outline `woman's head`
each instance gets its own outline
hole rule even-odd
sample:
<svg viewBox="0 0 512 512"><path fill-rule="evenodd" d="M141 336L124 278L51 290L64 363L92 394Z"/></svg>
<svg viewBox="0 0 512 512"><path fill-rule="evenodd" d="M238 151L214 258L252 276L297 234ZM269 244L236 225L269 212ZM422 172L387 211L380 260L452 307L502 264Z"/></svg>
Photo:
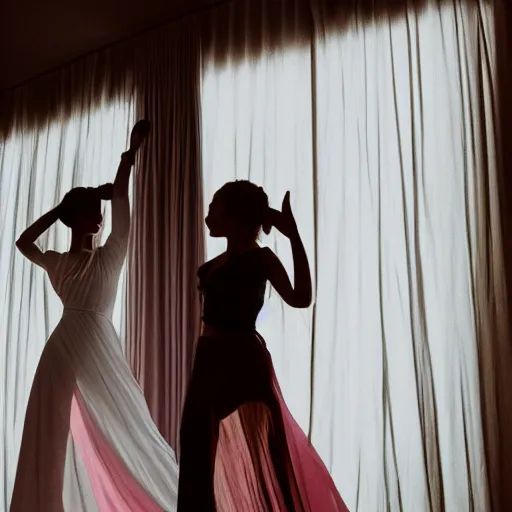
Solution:
<svg viewBox="0 0 512 512"><path fill-rule="evenodd" d="M96 189L79 187L73 189L67 193L60 205L59 210L59 219L68 227L85 235L96 235L100 230L103 222L103 218L101 206L101 198Z"/></svg>
<svg viewBox="0 0 512 512"><path fill-rule="evenodd" d="M263 188L243 179L227 183L216 192L210 204L208 214L205 220L212 237L247 237L256 240L262 228L268 235L271 227L268 223L269 202L268 197Z"/></svg>

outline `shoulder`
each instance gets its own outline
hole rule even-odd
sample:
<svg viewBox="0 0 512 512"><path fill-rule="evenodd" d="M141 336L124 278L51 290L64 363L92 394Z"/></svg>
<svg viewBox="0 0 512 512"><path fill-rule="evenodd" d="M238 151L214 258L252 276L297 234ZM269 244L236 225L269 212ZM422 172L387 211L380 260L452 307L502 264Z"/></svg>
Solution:
<svg viewBox="0 0 512 512"><path fill-rule="evenodd" d="M273 267L274 263L277 258L275 254L270 247L261 247L255 251L250 257L249 265L251 265L253 269L252 274L256 280L264 279L268 279L269 274L269 270Z"/></svg>
<svg viewBox="0 0 512 512"><path fill-rule="evenodd" d="M61 258L62 254L58 252L51 250L47 250L49 251L41 252L36 255L32 261L43 268L48 272L50 272L57 267L57 265Z"/></svg>
<svg viewBox="0 0 512 512"><path fill-rule="evenodd" d="M277 258L276 254L274 253L270 247L261 247L259 251L258 250L258 255L259 259L264 266L271 265L274 263Z"/></svg>

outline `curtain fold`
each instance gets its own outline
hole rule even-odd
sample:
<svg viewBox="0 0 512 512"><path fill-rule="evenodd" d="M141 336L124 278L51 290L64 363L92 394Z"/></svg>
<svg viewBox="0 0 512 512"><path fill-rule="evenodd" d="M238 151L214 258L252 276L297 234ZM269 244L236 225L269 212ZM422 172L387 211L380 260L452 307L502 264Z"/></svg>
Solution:
<svg viewBox="0 0 512 512"><path fill-rule="evenodd" d="M127 340L128 356L135 374L146 395L147 401L157 426L173 448L177 448L182 403L192 362L193 348L200 329L200 309L195 284L197 267L203 260L203 219L201 203L200 118L199 94L200 74L199 34L192 19L188 24L176 24L152 35L142 50L136 54L137 116L152 121L152 134L142 152L142 167L145 171L136 177L132 234L129 254Z"/></svg>
<svg viewBox="0 0 512 512"><path fill-rule="evenodd" d="M354 2L331 0L260 0L256 2L248 0L205 0L196 2L187 15L177 9L174 21L170 20L166 26L185 25L191 20L199 32L203 55L220 62L250 54L256 56L266 51L279 51L309 42L314 26L319 27L315 19L322 19L322 30L342 31L353 22L363 24L381 18L386 19L400 17L408 5L421 9L429 4L429 0L360 0ZM0 138L6 138L11 133L28 128L36 130L51 121L71 116L74 108L87 95L90 101L99 106L106 96L113 100L123 91L129 78L136 72L134 57L160 29L153 29L94 52L54 70L37 77L18 87L0 92ZM479 0L464 0L464 3L478 4ZM439 6L448 3L452 0L439 0Z"/></svg>
<svg viewBox="0 0 512 512"><path fill-rule="evenodd" d="M510 141L512 134L512 49L512 5L505 1L496 1L495 6L495 17L496 53L494 57L497 76L497 86L495 90L496 142L496 155L498 162L498 190L501 218L502 241L504 252L504 272L497 266L493 275L495 281L501 282L502 295L495 298L497 317L502 320L496 339L496 348L497 356L494 364L488 373L494 378L494 387L498 392L496 402L488 405L496 407L496 413L491 418L497 422L498 430L494 444L494 449L491 455L495 457L492 474L493 484L493 501L496 510L512 510L512 490L509 477L512 472L512 401L512 394L506 391L510 385L510 369L512 365L512 359L510 355L510 325L509 320L512 316L512 304L508 292L506 298L502 294L512 289L512 202L512 183L510 171L512 167L512 148Z"/></svg>
<svg viewBox="0 0 512 512"><path fill-rule="evenodd" d="M51 122L63 122L85 109L98 109L110 102L122 101L132 86L131 78L133 70L133 42L129 41L89 55L56 71L37 78L17 88L6 91L0 91L0 139L6 139L10 136L27 131L43 130Z"/></svg>

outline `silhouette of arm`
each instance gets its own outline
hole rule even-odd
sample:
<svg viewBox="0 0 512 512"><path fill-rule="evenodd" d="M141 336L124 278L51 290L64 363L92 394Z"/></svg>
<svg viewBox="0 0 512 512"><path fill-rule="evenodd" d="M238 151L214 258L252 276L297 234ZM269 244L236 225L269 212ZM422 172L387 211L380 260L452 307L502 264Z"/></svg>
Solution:
<svg viewBox="0 0 512 512"><path fill-rule="evenodd" d="M274 226L284 235L290 240L292 251L294 266L294 286L292 287L290 280L282 264L275 254L269 249L266 253L267 278L286 303L295 308L306 308L310 306L312 301L312 288L311 275L307 255L300 237L295 219L292 211L290 199L290 192L287 191L283 200L281 212L272 208L268 209L268 221Z"/></svg>
<svg viewBox="0 0 512 512"><path fill-rule="evenodd" d="M130 229L131 219L129 196L129 183L131 172L134 162L135 153L129 151L122 154L121 159L114 182L110 187L106 184L98 188L99 192L106 196L110 195L112 220L111 231L102 249L105 254L109 254L116 266L122 264L127 250Z"/></svg>
<svg viewBox="0 0 512 512"><path fill-rule="evenodd" d="M45 214L31 225L21 234L16 243L18 250L28 259L32 262L44 268L46 268L47 261L54 252L50 251L43 253L35 243L38 238L50 227L58 220L59 216L58 211L58 206Z"/></svg>
<svg viewBox="0 0 512 512"><path fill-rule="evenodd" d="M122 154L121 159L111 191L112 197L112 230L106 245L117 245L119 249L125 250L130 229L129 183L133 165L134 167L136 153L147 136L150 130L150 125L147 121L141 120L136 123L131 133L129 150ZM108 184L98 188L104 190Z"/></svg>
<svg viewBox="0 0 512 512"><path fill-rule="evenodd" d="M128 237L130 226L129 182L132 169L135 159L135 152L130 150L122 154L121 159L111 191L112 197L112 228L111 237L119 239L124 239Z"/></svg>
<svg viewBox="0 0 512 512"><path fill-rule="evenodd" d="M307 255L298 232L290 237L291 242L294 266L294 285L292 285L288 275L284 267L279 259L272 250L267 249L265 258L266 276L271 284L287 304L295 308L306 308L310 306L312 301L312 290L311 275Z"/></svg>

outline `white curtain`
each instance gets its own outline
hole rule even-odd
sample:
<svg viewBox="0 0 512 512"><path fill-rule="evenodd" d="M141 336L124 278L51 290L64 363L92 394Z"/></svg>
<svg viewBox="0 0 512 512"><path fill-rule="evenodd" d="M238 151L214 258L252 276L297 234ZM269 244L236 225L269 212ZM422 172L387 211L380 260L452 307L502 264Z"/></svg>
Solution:
<svg viewBox="0 0 512 512"><path fill-rule="evenodd" d="M133 102L128 97L122 100L106 103L91 111L84 108L70 119L52 123L44 129L16 134L0 144L0 279L1 286L0 301L0 467L0 510L7 510L13 487L26 407L33 378L44 344L60 318L62 306L43 270L30 263L15 248L16 239L26 227L57 204L68 190L76 186L94 186L113 181L121 153L126 150L129 134L134 119ZM57 223L39 239L40 248L67 251L70 241L70 232L62 223ZM122 272L114 315L114 324L120 333L124 312L124 271ZM107 236L110 229L109 205L105 203L105 224L102 236Z"/></svg>
<svg viewBox="0 0 512 512"><path fill-rule="evenodd" d="M404 8L403 16L362 23L355 15L340 32L323 32L321 17L317 18L317 35L305 46L217 64L211 58L204 63L202 91L203 170L205 206L224 181L245 178L264 186L274 207L279 207L286 190L290 190L294 209L316 279L315 306L306 312L289 309L272 291L258 323L269 346L286 401L329 468L350 511L486 511L491 507L481 410L481 355L492 341L489 297L479 296L479 285L493 266L494 276L502 270L497 193L493 110L496 81L493 7L487 2L450 1L420 9ZM288 242L275 234L261 241L275 249L293 277L293 267ZM207 249L209 259L224 249L223 243L209 238ZM490 282L492 295L502 297L503 283Z"/></svg>

